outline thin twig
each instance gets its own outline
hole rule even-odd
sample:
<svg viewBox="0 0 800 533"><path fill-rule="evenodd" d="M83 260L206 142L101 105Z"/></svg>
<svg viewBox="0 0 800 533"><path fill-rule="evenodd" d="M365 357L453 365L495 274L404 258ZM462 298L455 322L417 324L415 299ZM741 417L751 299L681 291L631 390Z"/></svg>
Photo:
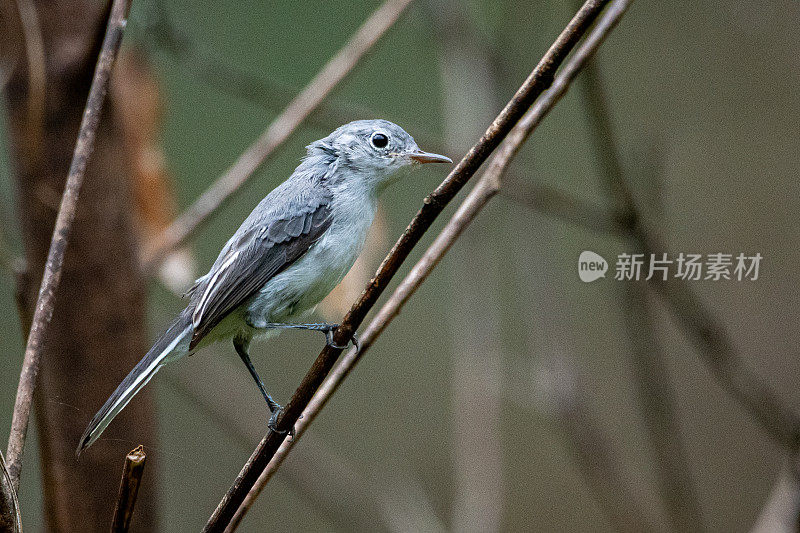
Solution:
<svg viewBox="0 0 800 533"><path fill-rule="evenodd" d="M126 455L121 477L119 491L111 528L112 533L126 533L129 529L135 506L136 501L141 483L146 461L146 455L143 450L143 446L140 445Z"/></svg>
<svg viewBox="0 0 800 533"><path fill-rule="evenodd" d="M157 240L152 250L146 253L144 260L145 272L153 272L168 253L181 245L208 220L211 214L221 207L290 136L297 128L324 100L339 83L348 75L361 59L394 24L405 9L414 0L386 0L367 20L344 46L319 72L303 91L292 100L286 108L224 174L218 179L182 214L171 224Z"/></svg>
<svg viewBox="0 0 800 533"><path fill-rule="evenodd" d="M24 447L37 375L39 370L44 338L53 313L56 291L60 282L65 251L70 237L78 199L88 160L91 154L113 64L118 51L126 21L130 0L114 0L92 82L55 225L26 348L15 404L7 453L9 471L15 490L18 486Z"/></svg>
<svg viewBox="0 0 800 533"><path fill-rule="evenodd" d="M672 524L676 531L700 531L704 530L699 502L693 486L688 456L683 444L671 382L664 353L656 337L653 314L646 289L635 284L628 284L622 288L621 296L625 310L624 317L632 347L636 386L658 471L659 490ZM615 137L607 96L601 74L595 62L591 62L586 68L581 80L582 94L592 131L592 138L600 165L600 169L609 193L622 212L631 214L627 222L634 222L639 216L629 184L630 180L623 170ZM635 238L635 233L626 233L635 248L634 253L648 253Z"/></svg>
<svg viewBox="0 0 800 533"><path fill-rule="evenodd" d="M423 206L382 264L377 273L334 335L334 342L340 344L351 337L410 251L446 205L472 176L481 164L502 141L536 98L542 96L529 113L531 122L538 123L558 98L546 105L541 101L549 100L553 90L563 95L568 84L561 74L553 81L555 71L598 16L608 2L588 1L568 25L525 82L480 140L435 191L425 199ZM272 431L263 439L206 526L206 531L222 531L262 473L267 481L278 467L292 443L316 415L357 361L398 312L400 307L427 276L450 245L445 245L440 253L428 251L378 314L362 337L360 354L349 352L325 386L309 405L315 391L331 369L341 350L328 346L321 353L288 404L277 424L280 431L296 427L296 435L281 448L283 455L275 455L284 438ZM631 1L617 0L580 49L589 56L618 20ZM472 194L482 188L496 188L495 180L487 179L480 182L469 196L478 204L476 211L480 210L482 194ZM515 151L512 145L493 158L493 166L508 150L508 160ZM469 214L470 208L463 205L459 210L468 222L475 216ZM570 62L563 70L573 67L572 78L583 63ZM307 405L310 410L297 427L298 415ZM250 506L259 493L257 489L246 500ZM465 223L454 223L455 233L460 233ZM553 88L545 95L541 94L552 84Z"/></svg>

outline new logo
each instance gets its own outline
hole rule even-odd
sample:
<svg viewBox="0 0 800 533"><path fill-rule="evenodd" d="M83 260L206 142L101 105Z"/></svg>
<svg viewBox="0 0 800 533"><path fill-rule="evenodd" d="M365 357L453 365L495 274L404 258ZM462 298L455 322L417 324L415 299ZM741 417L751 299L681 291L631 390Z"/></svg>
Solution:
<svg viewBox="0 0 800 533"><path fill-rule="evenodd" d="M578 273L581 280L588 283L604 277L608 269L608 263L603 257L596 253L591 251L584 251L579 255L578 266Z"/></svg>

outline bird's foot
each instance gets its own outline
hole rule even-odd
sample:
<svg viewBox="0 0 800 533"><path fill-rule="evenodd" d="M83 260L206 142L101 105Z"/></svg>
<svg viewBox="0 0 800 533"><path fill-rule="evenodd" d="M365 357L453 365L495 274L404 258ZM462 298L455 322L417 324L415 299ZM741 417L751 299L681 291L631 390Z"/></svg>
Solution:
<svg viewBox="0 0 800 533"><path fill-rule="evenodd" d="M326 344L334 348L343 350L347 348L349 344L345 344L344 346L336 344L333 340L333 331L339 327L339 324L327 324L331 328L322 330L325 334L326 340ZM353 333L350 339L350 341L356 349L357 353L360 349L360 345L357 333Z"/></svg>
<svg viewBox="0 0 800 533"><path fill-rule="evenodd" d="M277 427L278 418L283 414L284 410L283 406L277 405L277 408L273 412L268 422L268 428L279 435L284 435L288 434L290 438L294 438L295 434L295 430L294 426L288 430L278 430ZM298 420L303 419L303 414L299 415Z"/></svg>
<svg viewBox="0 0 800 533"><path fill-rule="evenodd" d="M333 341L333 333L341 324L323 323L309 323L305 324L279 323L260 321L248 321L248 325L257 329L279 328L280 329L303 329L323 332L325 336L327 345L342 350L346 349L347 345L342 346L337 344ZM355 347L358 352L360 345L357 334L354 333L349 340Z"/></svg>
<svg viewBox="0 0 800 533"><path fill-rule="evenodd" d="M277 430L277 423L278 419L282 414L284 410L282 406L276 404L276 408L272 410L272 414L268 422L268 428L272 431L280 435L285 435L288 430ZM291 435L293 435L293 429L288 432Z"/></svg>

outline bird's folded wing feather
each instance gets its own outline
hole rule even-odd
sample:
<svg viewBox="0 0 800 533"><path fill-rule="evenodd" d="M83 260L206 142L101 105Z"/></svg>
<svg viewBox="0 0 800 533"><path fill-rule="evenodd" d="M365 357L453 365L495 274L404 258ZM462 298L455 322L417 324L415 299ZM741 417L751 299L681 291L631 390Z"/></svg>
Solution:
<svg viewBox="0 0 800 533"><path fill-rule="evenodd" d="M210 271L192 292L192 300L197 303L192 318L194 332L191 344L192 348L229 313L243 303L270 280L297 260L318 240L331 224L330 197L324 196L299 208L295 205L291 215L277 215L246 228L241 228L228 244Z"/></svg>

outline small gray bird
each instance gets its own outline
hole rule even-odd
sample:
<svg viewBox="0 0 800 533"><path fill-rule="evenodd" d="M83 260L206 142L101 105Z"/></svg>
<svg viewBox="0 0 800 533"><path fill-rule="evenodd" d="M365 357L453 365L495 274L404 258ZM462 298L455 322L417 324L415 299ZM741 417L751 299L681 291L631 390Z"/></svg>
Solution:
<svg viewBox="0 0 800 533"><path fill-rule="evenodd" d="M268 394L249 357L248 350L252 337L273 335L286 327L323 331L330 345L336 324L302 324L289 321L308 314L340 282L359 256L376 211L378 196L386 186L397 179L398 171L418 163L453 163L448 157L421 151L411 136L400 127L386 120L360 120L341 126L328 136L307 146L307 155L291 176L263 199L226 244L208 273L197 280L189 292L190 302L117 388L90 422L79 442L77 454L94 443L112 420L163 365L219 340L232 339L234 347L251 374L272 413L268 425L273 431L281 407Z"/></svg>

